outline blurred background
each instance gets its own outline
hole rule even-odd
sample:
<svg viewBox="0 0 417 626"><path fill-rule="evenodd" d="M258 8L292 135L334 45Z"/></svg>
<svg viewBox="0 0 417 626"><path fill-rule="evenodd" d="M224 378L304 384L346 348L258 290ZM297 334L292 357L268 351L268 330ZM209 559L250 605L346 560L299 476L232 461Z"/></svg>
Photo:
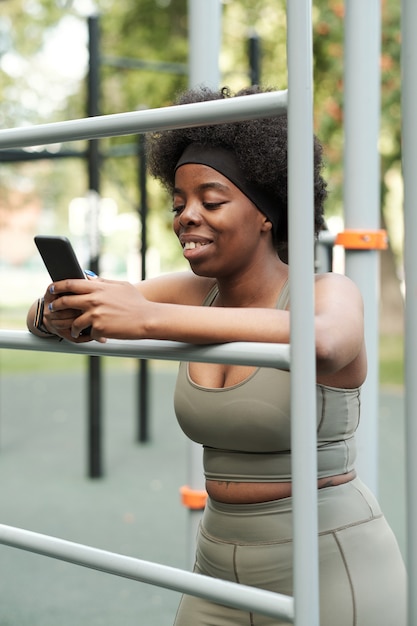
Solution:
<svg viewBox="0 0 417 626"><path fill-rule="evenodd" d="M88 377L93 368L85 357L0 349L0 522L15 525L186 568L186 511L180 506L177 488L186 480L185 441L176 424L171 402L176 364L151 362L152 377L133 359L102 359L103 388L95 391L102 399L104 481L91 481L87 479L85 442L88 407ZM0 151L0 329L24 329L27 307L42 294L50 280L32 241L36 234L68 235L84 267L94 269L106 277L132 281L186 267L171 228L170 200L155 181L146 178L142 137L131 136ZM0 128L5 129L166 106L188 85L189 26L186 0L0 0ZM381 173L381 227L388 229L389 248L381 253L380 308L380 500L404 551L403 266L403 237L401 151L400 3L396 0L382 0L380 161ZM113 579L107 583L100 574L64 566L2 547L0 625L8 625L137 624L138 614L150 625L171 624L178 598L148 587ZM284 0L223 0L220 65L221 84L235 91L254 82L277 89L287 88L286 47L286 4ZM344 2L340 0L313 1L315 129L324 146L329 195L326 207L326 223L333 234L343 230L343 149ZM137 447L137 415L144 409L137 392L143 382L148 390L149 436ZM334 249L335 271L343 271L343 249Z"/></svg>
<svg viewBox="0 0 417 626"><path fill-rule="evenodd" d="M0 128L9 128L78 118L93 114L110 114L169 105L188 82L188 31L187 0L124 0L118 3L103 0L4 0L0 2ZM101 275L139 280L145 268L147 276L183 267L181 255L171 231L170 201L153 180L146 181L146 262L141 260L142 234L141 144L139 136L102 139L98 149L100 198L92 196L88 170L88 143L76 142L0 152L0 326L21 327L25 307L41 293L49 279L36 252L32 238L36 233L69 235L84 265L99 252ZM381 225L388 230L390 247L382 253L381 316L382 352L402 343L402 254L403 226L402 213L400 75L400 6L396 0L382 0L381 89ZM223 0L220 66L221 84L236 90L254 82L279 89L287 88L285 1L273 0ZM315 129L324 144L329 194L326 209L328 228L335 232L343 230L343 62L344 2L339 0L313 2L315 103ZM96 33L95 51L96 91L92 93L88 77L91 58L89 20L94 16Z"/></svg>

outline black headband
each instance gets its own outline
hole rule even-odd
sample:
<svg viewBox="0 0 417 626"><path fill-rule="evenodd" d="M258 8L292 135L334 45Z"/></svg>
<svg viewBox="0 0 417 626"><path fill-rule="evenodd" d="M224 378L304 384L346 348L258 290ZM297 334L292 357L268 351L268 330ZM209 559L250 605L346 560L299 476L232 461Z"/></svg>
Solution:
<svg viewBox="0 0 417 626"><path fill-rule="evenodd" d="M192 143L187 146L176 164L175 171L181 166L187 164L196 164L205 165L214 169L227 178L246 196L254 203L254 205L272 222L274 235L278 230L278 216L276 208L276 204L270 194L264 191L257 185L246 180L242 171L239 166L233 151L219 146L206 146L196 143Z"/></svg>

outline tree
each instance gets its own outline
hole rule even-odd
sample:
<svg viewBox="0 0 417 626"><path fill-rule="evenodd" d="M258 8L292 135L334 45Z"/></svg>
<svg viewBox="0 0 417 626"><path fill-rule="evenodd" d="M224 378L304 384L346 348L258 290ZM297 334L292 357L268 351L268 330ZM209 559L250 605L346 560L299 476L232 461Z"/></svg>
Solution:
<svg viewBox="0 0 417 626"><path fill-rule="evenodd" d="M109 0L95 0L100 16L102 58L101 71L102 86L101 113L112 113L163 106L171 102L176 93L187 85L187 77L183 70L187 63L188 43L187 0L126 0L120 4ZM0 20L3 56L0 60L0 82L2 98L3 126L16 125L85 116L85 82L80 78L62 100L46 108L54 89L46 89L40 78L37 85L33 80L36 61L54 33L64 26L68 30L72 19L84 23L84 33L72 48L72 53L81 48L85 51L85 19L74 13L69 0L65 3L56 0L17 0L5 3ZM314 1L313 6L315 99L315 128L326 147L327 173L331 194L327 205L328 214L340 213L342 209L343 157L343 28L344 4L342 0ZM287 87L286 48L286 13L284 0L223 0L223 34L221 57L222 84L237 89L249 83L248 36L255 31L260 37L262 54L261 75L262 84L280 89ZM381 0L383 18L381 67L382 77L381 148L382 206L392 190L393 180L398 181L400 154L400 10L398 0ZM106 159L103 179L107 194L115 194L125 211L136 205L136 165L131 159ZM116 149L132 145L132 137L103 140L102 145L103 152L109 154ZM164 71L156 71L152 63L170 63ZM161 207L164 202L155 196L151 205ZM383 211L388 225L394 221ZM83 5L74 0L74 8ZM59 206L61 202L57 196L54 203Z"/></svg>

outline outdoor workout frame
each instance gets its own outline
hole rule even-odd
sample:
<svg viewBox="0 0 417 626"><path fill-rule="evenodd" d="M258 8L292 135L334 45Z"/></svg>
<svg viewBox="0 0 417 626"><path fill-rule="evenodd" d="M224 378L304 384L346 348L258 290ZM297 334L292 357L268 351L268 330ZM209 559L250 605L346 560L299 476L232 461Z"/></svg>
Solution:
<svg viewBox="0 0 417 626"><path fill-rule="evenodd" d="M0 149L131 134L201 124L268 116L289 110L289 227L291 310L291 346L249 343L202 347L166 342L144 341L73 345L37 338L25 332L0 330L0 348L125 356L259 365L287 369L291 365L293 508L294 512L294 599L94 549L15 528L0 525L0 543L36 552L100 570L219 601L226 604L284 619L299 626L319 626L317 522L314 314L313 177L312 173L313 97L311 21L311 1L293 0L287 3L288 33L288 92L276 92L241 98L70 121L22 129L0 130ZM350 92L346 102L346 115L349 131L346 141L346 223L348 230L363 229L377 232L379 219L379 184L377 144L379 103L379 69L380 0L346 0L346 89ZM417 316L417 261L412 239L417 231L417 219L412 210L417 205L417 180L411 168L417 160L417 131L412 108L416 100L417 43L414 38L417 15L416 0L403 0L404 138L404 171L405 198L406 240L406 330L409 334L406 357L406 401L409 450L407 455L408 507L409 626L417 625L417 599L413 591L417 570L417 542L413 531L417 526L417 459L410 448L417 439L417 399L412 378L417 368L417 341L415 323ZM350 248L346 252L348 273L359 283L365 300L367 329L372 328L370 356L372 373L376 367L375 327L377 318L378 250ZM377 395L371 380L366 419L376 413ZM349 214L352 196L361 208ZM363 160L355 164L353 152L363 154ZM195 0L195 4L210 5L207 1ZM299 171L303 176L303 185L299 185Z"/></svg>

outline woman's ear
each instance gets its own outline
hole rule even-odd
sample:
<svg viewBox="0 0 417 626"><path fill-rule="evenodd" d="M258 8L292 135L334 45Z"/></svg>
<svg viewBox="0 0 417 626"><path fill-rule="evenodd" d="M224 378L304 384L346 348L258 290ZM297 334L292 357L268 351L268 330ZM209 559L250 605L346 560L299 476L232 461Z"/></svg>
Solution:
<svg viewBox="0 0 417 626"><path fill-rule="evenodd" d="M263 232L267 232L272 230L272 223L269 219L269 218L264 215L263 214L262 230Z"/></svg>

